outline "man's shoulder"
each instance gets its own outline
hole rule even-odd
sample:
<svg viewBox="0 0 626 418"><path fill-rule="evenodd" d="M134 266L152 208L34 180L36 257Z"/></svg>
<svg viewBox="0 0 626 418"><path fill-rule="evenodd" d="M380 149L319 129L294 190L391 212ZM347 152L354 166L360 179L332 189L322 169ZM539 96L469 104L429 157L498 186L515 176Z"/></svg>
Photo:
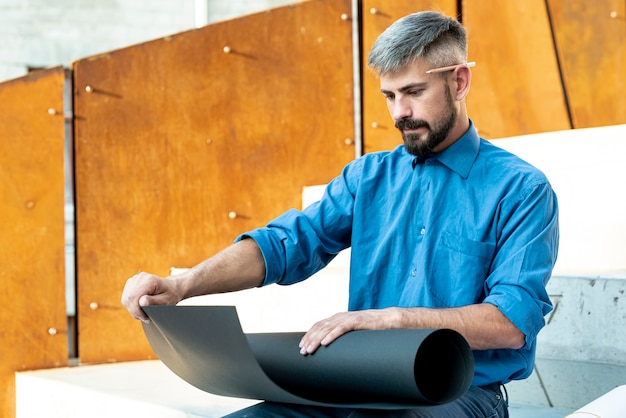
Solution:
<svg viewBox="0 0 626 418"><path fill-rule="evenodd" d="M480 149L478 163L484 165L491 170L498 172L502 175L506 175L526 177L547 181L547 179L543 172L530 163L524 160L515 154L500 147L495 143L481 138Z"/></svg>
<svg viewBox="0 0 626 418"><path fill-rule="evenodd" d="M358 178L362 179L366 178L371 180L375 178L380 179L391 176L400 178L409 174L413 158L404 150L404 146L402 145L392 150L369 152L351 161L344 169L344 176L354 179Z"/></svg>

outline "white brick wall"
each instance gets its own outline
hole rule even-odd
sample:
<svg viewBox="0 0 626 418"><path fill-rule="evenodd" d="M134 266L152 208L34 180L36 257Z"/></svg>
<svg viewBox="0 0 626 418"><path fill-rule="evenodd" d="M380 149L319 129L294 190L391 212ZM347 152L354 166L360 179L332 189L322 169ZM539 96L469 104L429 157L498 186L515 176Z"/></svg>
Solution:
<svg viewBox="0 0 626 418"><path fill-rule="evenodd" d="M299 0L232 0L228 1L220 0L203 0L207 3L208 15L208 21L211 22L234 18L243 14L249 14L259 12L265 10L299 2Z"/></svg>
<svg viewBox="0 0 626 418"><path fill-rule="evenodd" d="M206 22L213 22L227 19L298 1L294 0L131 0L125 1L103 0L0 0L0 81L22 76L27 72L29 67L49 67L60 65L67 67L75 60L184 31L193 28L195 23L196 3L202 3L207 14Z"/></svg>

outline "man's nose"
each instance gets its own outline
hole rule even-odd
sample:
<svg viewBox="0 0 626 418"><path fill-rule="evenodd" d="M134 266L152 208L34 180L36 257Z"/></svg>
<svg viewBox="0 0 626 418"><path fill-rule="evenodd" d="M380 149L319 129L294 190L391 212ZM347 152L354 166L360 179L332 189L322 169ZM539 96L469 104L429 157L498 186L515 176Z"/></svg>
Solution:
<svg viewBox="0 0 626 418"><path fill-rule="evenodd" d="M394 100L391 111L391 115L394 120L400 120L410 118L412 117L412 111L407 100L404 98L399 97Z"/></svg>

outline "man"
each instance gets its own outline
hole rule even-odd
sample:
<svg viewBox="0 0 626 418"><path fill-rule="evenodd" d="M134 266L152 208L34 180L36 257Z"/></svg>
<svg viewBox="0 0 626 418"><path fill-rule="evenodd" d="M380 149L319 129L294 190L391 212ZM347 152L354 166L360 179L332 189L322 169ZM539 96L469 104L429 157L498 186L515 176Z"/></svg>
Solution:
<svg viewBox="0 0 626 418"><path fill-rule="evenodd" d="M397 128L401 131L404 144L390 152L370 153L346 165L341 175L330 182L321 200L303 211L290 210L262 228L241 235L231 247L182 274L163 279L143 272L128 280L121 300L135 318L148 320L141 307L156 304L174 304L187 297L243 289L272 283L289 284L303 280L325 266L340 250L352 246L349 310L316 323L301 340L300 353L307 355L353 329L448 328L459 331L472 347L475 359L475 373L471 388L460 398L448 404L391 412L364 411L262 403L232 416L362 416L377 415L427 417L488 417L509 415L500 389L501 383L528 377L533 369L536 337L551 306L545 287L556 259L558 243L557 200L545 176L531 165L479 138L467 114L465 99L470 87L471 73L467 63L466 31L458 21L434 12L421 12L400 19L379 36L370 53L368 64L379 75L381 89Z"/></svg>

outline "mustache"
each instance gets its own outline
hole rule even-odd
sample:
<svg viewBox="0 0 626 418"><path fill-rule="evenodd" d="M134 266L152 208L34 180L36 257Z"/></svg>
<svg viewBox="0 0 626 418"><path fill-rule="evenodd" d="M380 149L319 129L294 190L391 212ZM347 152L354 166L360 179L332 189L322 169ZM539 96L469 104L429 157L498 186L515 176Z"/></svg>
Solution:
<svg viewBox="0 0 626 418"><path fill-rule="evenodd" d="M394 125L399 130L403 131L407 129L411 129L426 128L430 130L430 126L427 122L423 120L413 119L402 119L396 121Z"/></svg>

